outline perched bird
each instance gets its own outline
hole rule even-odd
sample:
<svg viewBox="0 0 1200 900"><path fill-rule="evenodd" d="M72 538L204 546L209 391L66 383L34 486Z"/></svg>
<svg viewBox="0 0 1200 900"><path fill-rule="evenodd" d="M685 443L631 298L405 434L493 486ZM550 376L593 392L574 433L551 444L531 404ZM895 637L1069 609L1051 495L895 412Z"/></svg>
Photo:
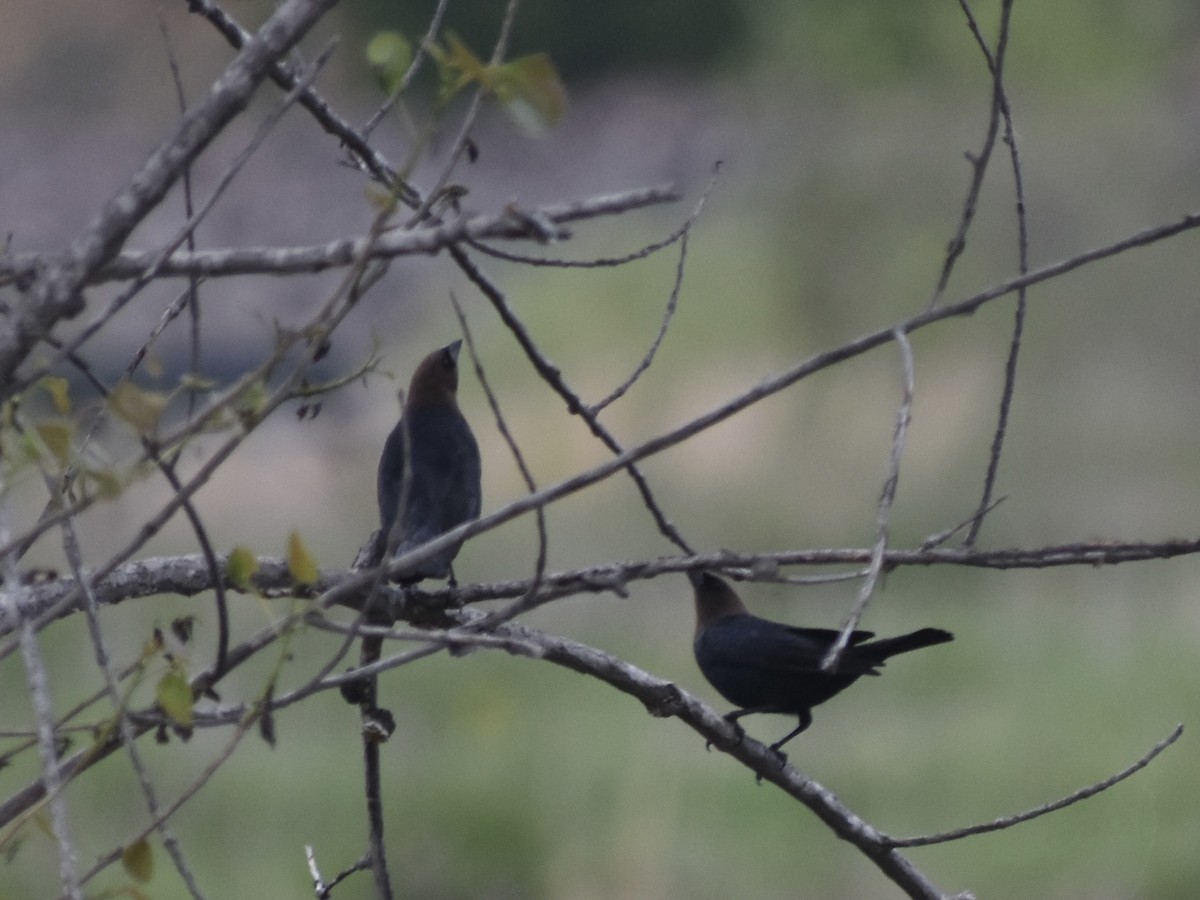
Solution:
<svg viewBox="0 0 1200 900"><path fill-rule="evenodd" d="M400 420L385 441L377 472L377 496L381 526L375 561L404 553L478 516L481 508L481 463L477 443L457 404L458 369L457 360L462 341L456 341L429 354L414 371ZM408 584L426 578L444 578L451 574L451 564L460 547L455 545L430 557L400 579Z"/></svg>
<svg viewBox="0 0 1200 900"><path fill-rule="evenodd" d="M724 717L731 722L752 713L797 714L800 724L770 748L775 751L812 724L811 708L824 702L864 675L879 675L878 669L890 656L953 640L952 633L929 627L906 635L868 642L873 632L853 631L834 671L823 671L821 663L840 633L832 629L795 627L754 616L728 584L708 572L687 572L695 592L696 628L693 647L698 666L707 680L728 701L740 707Z"/></svg>

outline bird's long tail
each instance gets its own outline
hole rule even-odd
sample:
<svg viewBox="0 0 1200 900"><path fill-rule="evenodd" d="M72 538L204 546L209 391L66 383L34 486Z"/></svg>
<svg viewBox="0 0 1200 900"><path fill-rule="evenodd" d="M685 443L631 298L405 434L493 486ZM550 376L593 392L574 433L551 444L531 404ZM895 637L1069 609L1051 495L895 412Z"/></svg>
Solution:
<svg viewBox="0 0 1200 900"><path fill-rule="evenodd" d="M946 631L934 628L924 628L917 631L904 635L878 640L862 645L858 649L869 652L883 660L895 655L953 640L953 635Z"/></svg>

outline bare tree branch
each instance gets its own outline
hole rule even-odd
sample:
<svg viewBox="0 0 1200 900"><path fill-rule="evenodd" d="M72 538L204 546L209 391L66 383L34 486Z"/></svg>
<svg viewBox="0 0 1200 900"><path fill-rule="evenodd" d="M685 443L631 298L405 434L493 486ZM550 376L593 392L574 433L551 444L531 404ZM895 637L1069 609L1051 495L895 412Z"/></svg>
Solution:
<svg viewBox="0 0 1200 900"><path fill-rule="evenodd" d="M79 314L84 303L80 290L113 255L144 216L155 207L182 172L224 126L245 107L270 65L298 41L337 0L288 0L264 24L215 83L207 97L184 116L175 135L159 147L60 259L50 262L37 272L34 284L0 330L0 396L10 396L14 372L44 332L48 332L56 321Z"/></svg>
<svg viewBox="0 0 1200 900"><path fill-rule="evenodd" d="M663 556L642 560L606 563L545 575L538 596L546 601L577 593L627 592L629 583L696 568L749 571L761 566L865 566L872 560L873 548L840 548L756 553L725 551L706 554ZM1142 542L1081 542L1040 547L985 550L970 548L887 549L884 554L884 568L943 565L1004 570L1053 568L1068 566L1098 567L1170 559L1200 553L1200 538ZM88 574L99 605L109 605L166 594L194 596L212 589L211 576L202 554L150 558L119 565L101 578ZM54 610L61 618L82 609L79 585L72 577L33 584L7 585L0 595L0 636L12 634L20 617L41 619ZM528 592L532 579L520 579L500 582L470 584L430 591L412 590L390 601L390 612L396 620L486 600L513 599ZM313 587L323 598L322 604L361 609L364 590L378 578L374 571L325 570ZM256 589L275 594L297 591L285 559L260 557L253 581ZM227 559L219 557L223 572Z"/></svg>
<svg viewBox="0 0 1200 900"><path fill-rule="evenodd" d="M875 526L875 540L867 573L860 586L856 602L840 628L840 634L822 660L821 667L828 672L835 669L853 633L857 628L883 571L888 541L890 517L895 498L912 412L915 390L915 366L911 345L903 331L897 328L894 337L901 352L903 376L903 390L902 399L897 415L887 467L887 471L877 510Z"/></svg>
<svg viewBox="0 0 1200 900"><path fill-rule="evenodd" d="M1011 2L1004 0L1001 21L1001 31L996 57L992 56L966 0L960 0L960 5L967 17L969 26L984 54L992 74L992 97L987 129L982 147L977 154L966 153L966 157L972 168L972 177L964 203L958 227L947 248L947 253L930 304L931 309L940 302L956 263L966 246L966 237L974 220L983 183L999 131L1000 113L1003 92L1001 76L1001 68L1007 43L1008 26Z"/></svg>
<svg viewBox="0 0 1200 900"><path fill-rule="evenodd" d="M713 176L693 211L680 231L680 248L675 277L657 334L643 358L628 377L608 395L588 408L589 413L594 416L598 414L606 407L624 395L650 366L667 332L676 309L686 267L688 239L692 225L697 221L714 186L719 168L719 163L714 169Z"/></svg>
<svg viewBox="0 0 1200 900"><path fill-rule="evenodd" d="M94 493L76 497L66 476L51 485L48 513L17 537L0 528L0 660L21 651L34 708L34 725L15 732L19 747L0 759L41 754L40 776L0 803L1 845L45 805L58 852L60 889L70 898L122 853L114 847L78 878L63 795L71 781L99 761L125 749L150 815L142 837L158 832L193 897L201 897L168 820L209 781L255 722L268 734L272 713L354 680L369 679L449 649L486 648L557 664L635 697L655 716L676 716L739 762L805 805L911 897L947 896L898 850L1008 827L1095 795L1148 764L1181 734L1181 727L1125 771L1035 810L960 830L913 838L892 838L860 819L831 793L677 687L605 651L516 624L513 617L569 595L604 592L626 595L632 582L701 567L767 581L862 580L845 630L856 626L881 576L899 566L946 565L1004 568L1116 564L1200 553L1200 539L1130 543L1084 542L1043 547L979 550L973 545L992 501L1013 399L1030 287L1107 257L1161 241L1200 225L1199 213L1030 272L1023 172L1004 78L1013 2L1004 0L994 52L985 40L967 0L960 3L991 74L992 107L983 147L971 160L973 176L928 309L804 360L629 448L599 422L599 414L647 371L672 324L681 289L691 233L712 184L682 227L670 236L617 260L554 260L496 250L483 241L569 239L568 224L679 199L673 188L649 188L554 205L460 214L443 192L464 151L483 92L476 90L443 165L425 191L407 183L434 128L416 136L400 175L369 142L371 131L400 95L397 91L359 132L338 117L312 87L317 66L303 73L281 58L335 0L288 0L253 37L210 0L187 2L240 51L206 98L184 113L169 137L66 250L55 254L0 254L0 285L13 284L20 295L0 328L0 397L16 396L48 369L26 363L40 341L93 378L89 362L74 353L145 285L170 277L188 277L190 289L172 300L130 367L186 305L192 313L192 371L200 362L199 280L236 275L292 275L344 267L343 278L317 314L293 332L281 329L275 344L228 389L191 389L187 419L142 438L131 464L157 463L172 489L126 546L100 562L84 560L75 540L75 518L97 502ZM247 589L229 582L227 558L217 556L191 499L259 423L287 400L307 395L309 369L356 302L396 257L443 252L479 288L532 367L613 454L602 463L550 486L538 487L500 413L462 315L457 311L486 396L525 480L528 493L378 567L323 572L316 583L297 585L285 561L261 558L253 589L268 597L295 597L255 633L230 634L224 609ZM894 340L900 350L905 381L870 547L696 554L662 509L639 464L817 373ZM192 209L190 166L269 77L285 89L277 109L297 100L344 146L353 166L391 192L368 234L311 246L195 250L192 232L238 169L235 162L200 211ZM1016 292L1016 310L1000 405L978 509L961 525L937 533L913 550L889 547L889 527L913 404L914 362L908 334ZM635 260L677 242L680 247L674 282L656 335L635 370L603 400L588 407L535 340L498 287L469 256L469 247L523 264L593 267ZM175 593L190 597L211 589L218 593L218 652L212 666L191 676L197 727L236 729L202 773L171 803L162 802L135 746L140 737L171 722L155 699L131 708L146 660L120 668L113 660L99 611L126 600ZM629 473L661 533L681 552L636 560L597 563L567 572L547 572L546 507L620 472ZM1015 181L1019 274L953 304L944 294L972 226L1001 123ZM389 585L390 578L435 553L532 511L538 518L538 554L529 578L424 591ZM43 627L83 611L103 687L63 715L54 714L39 646ZM327 884L310 847L305 850L316 896L325 897L348 874L371 867L380 899L392 894L384 843L379 747L364 746L371 853ZM172 241L151 250L121 250L132 232L182 179L186 214ZM72 577L25 584L16 564L32 540L59 526ZM204 689L268 650L278 653L277 665L258 698L221 700ZM202 555L138 560L131 558L181 509L191 520ZM305 628L340 634L288 684L275 685L292 636ZM115 280L119 297L72 341L58 325L85 310L84 290ZM176 475L178 451L214 423L231 421L188 480ZM83 713L105 717L90 745L68 756L60 739L92 726ZM412 77L439 29L446 2L441 0L403 84ZM490 60L502 61L518 2L509 0ZM364 639L361 665L335 675L355 637ZM182 81L165 26L159 21L181 105ZM512 601L490 613L463 605L487 600ZM780 575L784 567L830 567L819 574ZM965 527L965 546L942 546ZM398 652L381 653L386 641L405 642ZM14 413L18 434L31 433Z"/></svg>
<svg viewBox="0 0 1200 900"><path fill-rule="evenodd" d="M475 348L467 320L456 297L451 293L451 300L473 362L476 374L496 421L497 428L509 449L528 490L532 493L537 491L537 485L521 451L504 418L498 400L488 382ZM510 619L522 611L523 601L534 596L544 576L548 553L548 539L544 509L535 510L538 548L531 585L525 597L513 604L500 620Z"/></svg>
<svg viewBox="0 0 1200 900"><path fill-rule="evenodd" d="M592 677L640 700L650 714L659 717L675 716L698 732L708 743L738 760L763 780L769 781L806 806L840 837L854 845L910 897L928 900L943 900L946 896L905 857L886 844L883 836L841 803L834 793L790 765L781 765L777 752L747 736L705 704L670 682L657 678L632 664L586 645L510 623L497 628L497 634L508 635L541 646L544 660Z"/></svg>
<svg viewBox="0 0 1200 900"><path fill-rule="evenodd" d="M1077 803L1112 787L1149 765L1156 757L1183 735L1184 726L1180 723L1169 735L1158 742L1144 755L1130 766L1107 778L1072 793L1060 799L1025 812L996 819L990 822L936 834L909 838L897 838L885 837L885 843L893 847L902 848L924 846L958 840L970 836L1006 829Z"/></svg>
<svg viewBox="0 0 1200 900"><path fill-rule="evenodd" d="M159 835L167 852L187 890L195 900L205 899L173 833L162 817L156 789L137 747L132 727L125 716L124 702L119 690L119 681L111 665L109 652L99 619L99 606L82 571L83 559L73 521L69 519L62 526L64 551L76 582L81 586L85 600L84 609L97 666L102 675L116 720L114 726L130 758L130 762L152 819L156 822ZM217 575L209 549L204 554L211 575Z"/></svg>
<svg viewBox="0 0 1200 900"><path fill-rule="evenodd" d="M492 304L503 322L510 330L541 378L565 401L569 413L580 416L594 435L620 458L627 455L619 443L588 409L576 392L568 385L560 370L538 348L528 330L516 315L500 290L474 263L461 247L455 246L450 248L451 255L460 268ZM641 470L632 464L639 457L635 456L622 464L628 471L662 534L687 553L692 549L658 504Z"/></svg>
<svg viewBox="0 0 1200 900"><path fill-rule="evenodd" d="M551 205L526 213L511 205L498 213L464 216L438 225L407 231L394 231L381 234L376 241L366 237L340 239L321 245L302 247L211 249L193 253L175 252L158 264L154 253L143 251L125 251L92 277L91 283L140 277L143 272L157 264L161 276L194 276L207 278L256 274L308 274L350 265L360 258L389 259L404 255L433 254L464 241L491 238L518 239L539 239L543 236L534 223L540 221L557 225L627 212L638 208L677 201L680 193L671 186L656 186ZM0 257L0 278L28 278L42 264L42 255L25 253ZM557 237L567 238L570 232L559 230Z"/></svg>
<svg viewBox="0 0 1200 900"><path fill-rule="evenodd" d="M411 62L394 90L362 127L361 132L364 139L368 139L383 117L395 106L414 78L428 55L428 48L435 41L448 5L448 0L439 0L432 14L424 36L417 45Z"/></svg>
<svg viewBox="0 0 1200 900"><path fill-rule="evenodd" d="M960 0L994 77L994 103L1005 123L1004 140L1009 149L1014 185L1018 234L1018 268L1021 275L1028 273L1028 227L1025 204L1024 183L1012 114L1002 75L1008 40L1013 0L1006 0L1002 3L1000 33L994 58L990 55L965 0ZM1013 329L1005 370L1005 377L997 423L994 433L978 513L973 517L964 542L969 546L975 542L987 511L991 508L993 493L1013 398L1027 307L1026 288L1020 288L1017 292Z"/></svg>
<svg viewBox="0 0 1200 900"><path fill-rule="evenodd" d="M327 102L311 87L301 91L300 103L328 133L337 138L348 151L360 169L370 174L377 183L398 188L401 201L415 207L416 199L411 189L404 185L396 185L396 174L390 163L368 143L368 136L359 132L333 111ZM187 0L189 10L202 16L234 47L240 50L252 36L212 0ZM294 89L298 83L298 78L289 65L282 61L275 61L268 70L269 77L286 92Z"/></svg>

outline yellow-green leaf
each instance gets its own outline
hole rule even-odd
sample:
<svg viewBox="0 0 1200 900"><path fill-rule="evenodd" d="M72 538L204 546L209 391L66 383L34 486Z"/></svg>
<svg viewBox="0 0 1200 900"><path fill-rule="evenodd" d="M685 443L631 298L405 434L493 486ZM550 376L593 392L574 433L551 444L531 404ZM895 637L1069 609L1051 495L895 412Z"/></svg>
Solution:
<svg viewBox="0 0 1200 900"><path fill-rule="evenodd" d="M486 72L486 66L462 40L453 32L448 32L446 41L448 52L446 56L446 62L474 80L483 80Z"/></svg>
<svg viewBox="0 0 1200 900"><path fill-rule="evenodd" d="M227 576L232 584L237 588L244 591L252 588L251 579L258 569L258 562L256 556L247 548L243 546L237 546L231 552L228 559L226 569Z"/></svg>
<svg viewBox="0 0 1200 900"><path fill-rule="evenodd" d="M49 394L57 412L62 415L68 415L71 410L71 403L69 393L69 385L66 379L58 376L45 376L39 381L39 385Z"/></svg>
<svg viewBox="0 0 1200 900"><path fill-rule="evenodd" d="M185 373L180 379L179 385L181 390L204 392L212 391L218 384L215 380L201 376L195 373Z"/></svg>
<svg viewBox="0 0 1200 900"><path fill-rule="evenodd" d="M366 53L367 61L377 81L384 92L390 95L399 89L402 80L412 63L413 53L411 43L401 34L394 31L382 31L375 34L367 44Z"/></svg>
<svg viewBox="0 0 1200 900"><path fill-rule="evenodd" d="M440 83L439 102L446 103L464 87L474 82L485 84L489 68L451 31L446 38L446 49L438 48L432 55L438 67Z"/></svg>
<svg viewBox="0 0 1200 900"><path fill-rule="evenodd" d="M566 106L566 92L555 66L547 53L536 53L490 68L489 82L496 97L515 124L529 135L540 135L558 122Z"/></svg>
<svg viewBox="0 0 1200 900"><path fill-rule="evenodd" d="M151 846L147 840L142 839L124 849L121 858L123 866L132 878L143 883L149 881L153 873L153 855Z"/></svg>
<svg viewBox="0 0 1200 900"><path fill-rule="evenodd" d="M104 499L112 499L120 495L122 487L121 479L115 471L104 469L85 469L83 473L87 481L95 490L98 496Z"/></svg>
<svg viewBox="0 0 1200 900"><path fill-rule="evenodd" d="M155 352L148 352L143 359L142 368L148 375L155 379L161 378L165 369L162 359Z"/></svg>
<svg viewBox="0 0 1200 900"><path fill-rule="evenodd" d="M36 432L46 446L61 465L65 466L69 460L73 428L69 422L61 421L41 423L35 426Z"/></svg>
<svg viewBox="0 0 1200 900"><path fill-rule="evenodd" d="M112 411L142 434L149 434L154 431L161 415L166 406L168 398L162 393L145 390L128 381L122 381L110 392L107 402Z"/></svg>
<svg viewBox="0 0 1200 900"><path fill-rule="evenodd" d="M173 667L159 681L156 690L156 699L163 710L176 724L185 728L191 728L193 724L193 694L186 678L180 669Z"/></svg>
<svg viewBox="0 0 1200 900"><path fill-rule="evenodd" d="M380 215L390 216L397 206L397 192L385 190L373 185L368 185L364 191L367 200Z"/></svg>
<svg viewBox="0 0 1200 900"><path fill-rule="evenodd" d="M293 530L288 534L287 559L289 572L296 583L302 585L313 585L318 581L319 575L315 561L297 531Z"/></svg>
<svg viewBox="0 0 1200 900"><path fill-rule="evenodd" d="M268 397L266 387L261 380L257 380L246 386L237 401L237 412L244 425L248 427L254 424L266 405Z"/></svg>

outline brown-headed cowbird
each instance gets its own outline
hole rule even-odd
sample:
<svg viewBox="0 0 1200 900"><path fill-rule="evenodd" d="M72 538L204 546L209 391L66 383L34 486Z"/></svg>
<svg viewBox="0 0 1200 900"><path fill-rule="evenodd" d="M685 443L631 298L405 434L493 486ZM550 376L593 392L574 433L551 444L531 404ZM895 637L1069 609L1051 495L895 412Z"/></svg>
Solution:
<svg viewBox="0 0 1200 900"><path fill-rule="evenodd" d="M732 723L748 713L774 713L798 715L799 726L770 747L775 751L812 724L811 708L826 701L864 675L879 675L878 669L890 656L953 640L953 634L929 627L906 635L868 642L874 633L854 630L834 671L824 671L820 664L840 633L832 629L795 627L754 616L729 585L709 572L687 572L694 589L697 619L693 648L699 668L708 681L727 700L739 708L724 717Z"/></svg>
<svg viewBox="0 0 1200 900"><path fill-rule="evenodd" d="M477 443L457 404L458 369L457 360L462 341L456 341L427 355L414 372L400 419L385 442L377 473L377 496L381 524L380 551L396 557L478 516L481 508L481 463ZM426 578L444 578L451 574L450 566L460 547L455 545L432 556L399 578L408 584Z"/></svg>

